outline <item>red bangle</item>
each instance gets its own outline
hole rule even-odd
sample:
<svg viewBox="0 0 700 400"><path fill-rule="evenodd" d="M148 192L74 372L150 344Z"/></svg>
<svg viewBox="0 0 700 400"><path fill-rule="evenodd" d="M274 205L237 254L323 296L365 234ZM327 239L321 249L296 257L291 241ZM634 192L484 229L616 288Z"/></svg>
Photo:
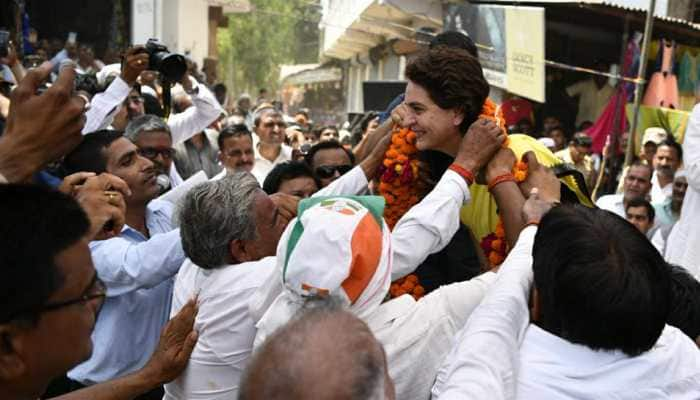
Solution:
<svg viewBox="0 0 700 400"><path fill-rule="evenodd" d="M488 190L490 191L496 186L501 183L510 181L512 182L516 182L516 180L513 174L511 173L507 173L500 175L491 180L488 184Z"/></svg>
<svg viewBox="0 0 700 400"><path fill-rule="evenodd" d="M450 165L448 169L449 169L455 172L461 176L469 185L473 184L474 180L475 180L474 175L472 172L454 163Z"/></svg>

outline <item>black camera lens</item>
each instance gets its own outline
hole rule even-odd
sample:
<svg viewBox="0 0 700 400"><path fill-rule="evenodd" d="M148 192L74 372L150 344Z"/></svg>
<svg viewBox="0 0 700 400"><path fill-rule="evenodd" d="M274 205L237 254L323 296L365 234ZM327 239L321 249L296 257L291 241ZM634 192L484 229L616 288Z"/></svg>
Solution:
<svg viewBox="0 0 700 400"><path fill-rule="evenodd" d="M149 55L149 69L158 71L162 77L172 82L180 82L187 71L187 65L184 56L174 53L170 53L165 45L161 43L156 39L149 39L145 47Z"/></svg>

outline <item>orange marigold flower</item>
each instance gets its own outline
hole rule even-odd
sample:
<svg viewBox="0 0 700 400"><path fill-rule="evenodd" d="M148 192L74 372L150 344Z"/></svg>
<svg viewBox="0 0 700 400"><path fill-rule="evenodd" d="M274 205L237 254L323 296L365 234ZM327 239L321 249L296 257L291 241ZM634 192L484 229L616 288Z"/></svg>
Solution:
<svg viewBox="0 0 700 400"><path fill-rule="evenodd" d="M425 294L425 290L424 287L418 284L417 284L413 290L414 297L415 296L421 297Z"/></svg>
<svg viewBox="0 0 700 400"><path fill-rule="evenodd" d="M404 290L400 288L396 291L396 293L395 297L399 297L403 295L409 293Z"/></svg>
<svg viewBox="0 0 700 400"><path fill-rule="evenodd" d="M491 246L493 250L498 251L500 250L503 243L504 242L500 239L496 239L491 242Z"/></svg>
<svg viewBox="0 0 700 400"><path fill-rule="evenodd" d="M406 281L401 284L400 288L404 290L408 293L410 293L413 289L415 285L411 282L410 281Z"/></svg>
<svg viewBox="0 0 700 400"><path fill-rule="evenodd" d="M413 274L410 274L404 278L405 280L413 283L416 284L418 283L418 279L417 275Z"/></svg>
<svg viewBox="0 0 700 400"><path fill-rule="evenodd" d="M489 255L489 261L492 265L496 266L501 264L504 260L504 257L500 254L498 252L492 251Z"/></svg>
<svg viewBox="0 0 700 400"><path fill-rule="evenodd" d="M516 170L513 174L514 177L517 182L522 182L526 180L527 176L527 172L525 171L520 170Z"/></svg>
<svg viewBox="0 0 700 400"><path fill-rule="evenodd" d="M406 140L411 144L412 144L415 142L416 136L415 132L411 131L409 131L406 136Z"/></svg>
<svg viewBox="0 0 700 400"><path fill-rule="evenodd" d="M494 233L497 237L501 238L505 237L505 232L503 227L502 224L499 223L496 227Z"/></svg>
<svg viewBox="0 0 700 400"><path fill-rule="evenodd" d="M385 158L383 162L383 165L388 168L390 168L393 164L393 160L389 158Z"/></svg>

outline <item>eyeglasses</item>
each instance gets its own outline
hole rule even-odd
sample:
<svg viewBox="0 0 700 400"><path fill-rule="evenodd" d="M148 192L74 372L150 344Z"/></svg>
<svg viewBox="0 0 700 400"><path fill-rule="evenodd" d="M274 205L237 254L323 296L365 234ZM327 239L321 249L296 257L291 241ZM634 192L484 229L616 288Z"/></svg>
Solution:
<svg viewBox="0 0 700 400"><path fill-rule="evenodd" d="M351 165L344 165L330 166L324 165L316 168L315 173L319 178L326 179L331 178L336 174L336 170L341 176L350 171L354 167Z"/></svg>
<svg viewBox="0 0 700 400"><path fill-rule="evenodd" d="M160 154L165 159L172 159L175 154L175 150L172 148L162 148L162 149L150 147L138 148L138 153L142 156L151 160L156 159Z"/></svg>
<svg viewBox="0 0 700 400"><path fill-rule="evenodd" d="M40 312L46 312L81 303L86 303L93 300L106 297L106 287L103 281L95 274L88 288L77 298L60 302L46 304L41 308Z"/></svg>
<svg viewBox="0 0 700 400"><path fill-rule="evenodd" d="M284 122L267 122L262 125L266 128L274 128L274 126L276 126L282 129L283 129L287 128L287 124Z"/></svg>
<svg viewBox="0 0 700 400"><path fill-rule="evenodd" d="M94 300L106 297L106 287L103 281L95 273L88 287L83 291L79 297L69 300L46 304L36 308L31 308L18 311L11 314L9 318L3 318L1 322L11 321L21 316L27 315L38 314L54 311L59 309L77 304L84 303Z"/></svg>

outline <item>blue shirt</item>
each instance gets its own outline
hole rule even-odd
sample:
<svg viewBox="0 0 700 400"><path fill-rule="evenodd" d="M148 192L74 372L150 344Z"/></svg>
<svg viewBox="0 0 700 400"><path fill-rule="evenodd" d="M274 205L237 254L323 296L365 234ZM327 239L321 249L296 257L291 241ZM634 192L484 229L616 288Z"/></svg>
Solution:
<svg viewBox="0 0 700 400"><path fill-rule="evenodd" d="M150 240L131 227L125 225L120 236L104 241L95 241L90 243L92 258L99 277L106 283L107 295L92 335L93 353L89 360L79 365L68 373L68 377L86 385L102 382L136 371L144 366L157 346L161 330L169 318L174 276L178 271L185 258L181 243L179 229L173 229L172 217L174 206L169 202L154 200L147 205L146 224L150 234Z"/></svg>

